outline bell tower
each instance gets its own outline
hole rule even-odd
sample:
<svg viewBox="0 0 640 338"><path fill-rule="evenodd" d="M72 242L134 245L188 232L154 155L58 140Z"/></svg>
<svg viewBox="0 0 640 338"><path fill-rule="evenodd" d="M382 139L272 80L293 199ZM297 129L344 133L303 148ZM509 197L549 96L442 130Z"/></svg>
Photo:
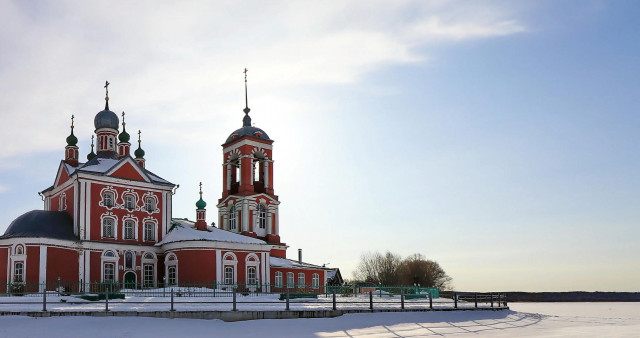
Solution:
<svg viewBox="0 0 640 338"><path fill-rule="evenodd" d="M278 196L274 194L274 167L272 147L274 141L261 129L253 126L249 112L247 90L247 69L245 69L245 103L243 123L242 127L232 132L223 145L223 161L222 170L223 184L222 195L217 206L219 213L219 226L223 229L262 239L273 244L281 244L279 232Z"/></svg>

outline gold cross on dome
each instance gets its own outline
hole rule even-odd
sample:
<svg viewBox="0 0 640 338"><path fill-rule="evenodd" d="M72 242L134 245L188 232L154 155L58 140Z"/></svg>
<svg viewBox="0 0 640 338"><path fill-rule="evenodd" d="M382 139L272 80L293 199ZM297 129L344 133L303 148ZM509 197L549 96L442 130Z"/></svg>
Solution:
<svg viewBox="0 0 640 338"><path fill-rule="evenodd" d="M73 114L71 118L72 122L71 128L73 129L74 127L74 116Z"/></svg>
<svg viewBox="0 0 640 338"><path fill-rule="evenodd" d="M247 74L248 70L249 69L245 68L243 73L245 74L245 82L247 82Z"/></svg>
<svg viewBox="0 0 640 338"><path fill-rule="evenodd" d="M105 87L106 93L107 98L108 96L108 87L110 84L107 80L105 83L104 89Z"/></svg>

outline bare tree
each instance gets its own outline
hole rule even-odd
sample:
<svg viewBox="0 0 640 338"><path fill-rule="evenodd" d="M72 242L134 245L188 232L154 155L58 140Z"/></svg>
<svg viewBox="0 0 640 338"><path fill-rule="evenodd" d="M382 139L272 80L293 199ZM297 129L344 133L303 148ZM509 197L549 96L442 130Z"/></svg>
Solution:
<svg viewBox="0 0 640 338"><path fill-rule="evenodd" d="M420 285L426 287L436 287L442 289L446 289L450 287L451 279L440 266L437 262L426 259L422 254L414 254L408 257L403 260L400 256L387 251L384 255L378 252L369 252L362 255L359 263L354 274L354 278L359 281L385 285L388 286L421 284Z"/></svg>
<svg viewBox="0 0 640 338"><path fill-rule="evenodd" d="M363 254L354 274L355 278L361 281L386 285L397 285L399 281L398 269L402 261L401 257L388 251L383 255L378 252L372 253L371 252Z"/></svg>
<svg viewBox="0 0 640 338"><path fill-rule="evenodd" d="M404 259L398 270L399 270L399 278L402 285L412 285L416 283L426 287L434 287L442 289L447 289L450 287L451 279L440 266L437 262L431 260L427 260L422 254L414 254Z"/></svg>

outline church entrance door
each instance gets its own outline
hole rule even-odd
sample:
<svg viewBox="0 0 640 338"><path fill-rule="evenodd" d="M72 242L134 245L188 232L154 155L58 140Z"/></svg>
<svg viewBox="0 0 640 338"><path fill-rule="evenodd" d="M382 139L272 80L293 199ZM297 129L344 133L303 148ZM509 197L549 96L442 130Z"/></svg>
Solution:
<svg viewBox="0 0 640 338"><path fill-rule="evenodd" d="M134 272L128 271L130 272L126 272L124 276L124 288L129 289L135 289L136 287L136 276Z"/></svg>

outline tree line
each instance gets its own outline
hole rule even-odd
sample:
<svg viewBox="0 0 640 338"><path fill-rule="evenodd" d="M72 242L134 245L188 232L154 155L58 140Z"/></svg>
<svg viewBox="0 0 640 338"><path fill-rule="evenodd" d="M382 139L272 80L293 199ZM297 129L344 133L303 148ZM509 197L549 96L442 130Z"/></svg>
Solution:
<svg viewBox="0 0 640 338"><path fill-rule="evenodd" d="M423 255L418 253L409 256L403 259L401 256L388 251L384 254L377 252L370 252L362 254L360 261L354 273L355 282L364 282L384 285L389 286L413 285L418 284L423 287L434 287L443 290L450 289L452 278L447 275L437 262L426 259Z"/></svg>

